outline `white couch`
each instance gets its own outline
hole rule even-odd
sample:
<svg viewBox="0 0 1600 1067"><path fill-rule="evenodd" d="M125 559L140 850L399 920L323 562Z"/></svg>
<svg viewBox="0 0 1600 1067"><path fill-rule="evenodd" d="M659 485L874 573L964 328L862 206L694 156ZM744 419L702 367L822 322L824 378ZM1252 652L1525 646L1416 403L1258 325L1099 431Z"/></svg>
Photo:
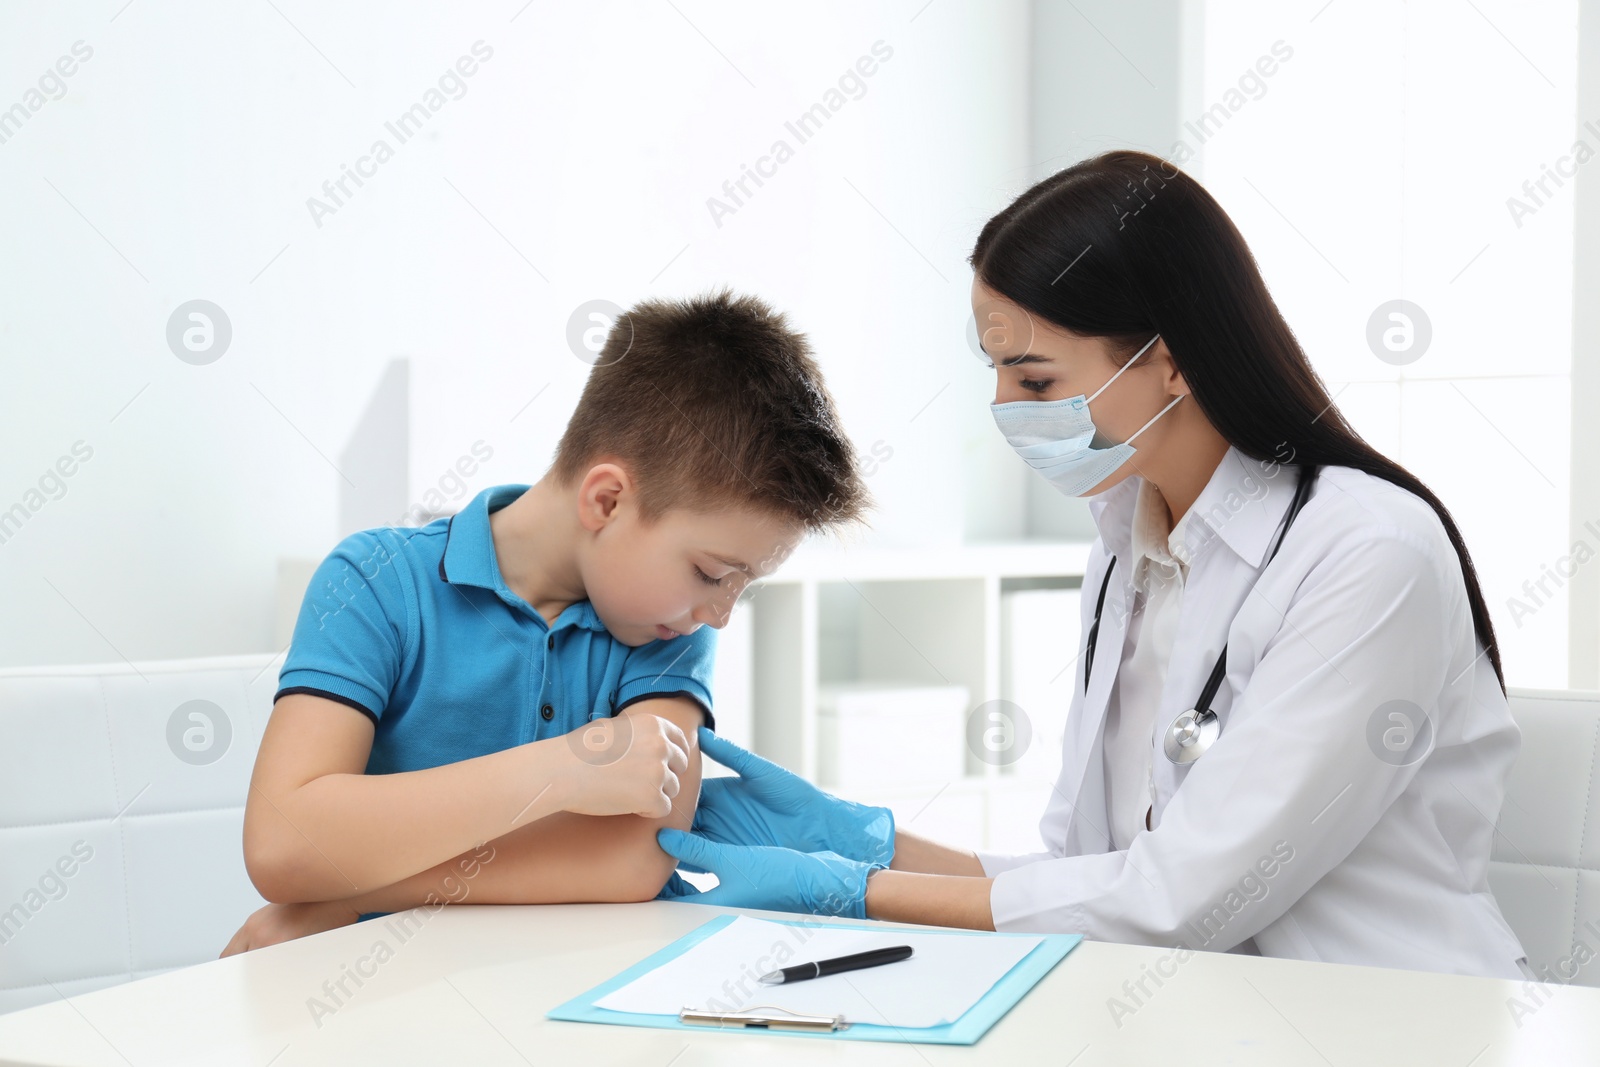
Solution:
<svg viewBox="0 0 1600 1067"><path fill-rule="evenodd" d="M1600 692L1514 689L1508 690L1513 715L1522 731L1522 746L1498 820L1490 867L1490 884L1504 915L1521 940L1531 967L1543 979L1600 987L1600 955L1600 793L1596 780L1600 747Z"/></svg>
<svg viewBox="0 0 1600 1067"><path fill-rule="evenodd" d="M0 1013L215 958L248 914L264 903L246 876L242 854L242 813L254 757L271 707L281 656L259 655L160 662L0 670Z"/></svg>
<svg viewBox="0 0 1600 1067"><path fill-rule="evenodd" d="M263 903L245 875L240 832L250 772L277 682L279 657L260 655L148 663L0 670L0 1013L215 958L247 914ZM1513 690L1511 706L1523 731L1523 746L1499 820L1491 867L1492 888L1536 971L1600 987L1600 961L1572 969L1575 945L1600 956L1600 792L1593 788L1600 731L1600 693Z"/></svg>

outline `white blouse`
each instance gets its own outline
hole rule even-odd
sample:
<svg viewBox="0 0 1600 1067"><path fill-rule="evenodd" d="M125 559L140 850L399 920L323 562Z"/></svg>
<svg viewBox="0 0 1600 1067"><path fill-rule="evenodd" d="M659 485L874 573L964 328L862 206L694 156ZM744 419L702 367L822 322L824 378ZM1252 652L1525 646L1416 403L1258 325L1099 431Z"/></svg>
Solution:
<svg viewBox="0 0 1600 1067"><path fill-rule="evenodd" d="M1113 849L1128 849L1135 835L1147 828L1147 815L1156 799L1151 770L1157 729L1165 726L1156 722L1179 613L1190 556L1184 545L1183 521L1173 530L1169 509L1156 486L1143 480L1134 507L1131 534L1133 557L1129 562L1136 596L1129 621L1128 649L1110 696L1105 732L1104 757L1109 832Z"/></svg>

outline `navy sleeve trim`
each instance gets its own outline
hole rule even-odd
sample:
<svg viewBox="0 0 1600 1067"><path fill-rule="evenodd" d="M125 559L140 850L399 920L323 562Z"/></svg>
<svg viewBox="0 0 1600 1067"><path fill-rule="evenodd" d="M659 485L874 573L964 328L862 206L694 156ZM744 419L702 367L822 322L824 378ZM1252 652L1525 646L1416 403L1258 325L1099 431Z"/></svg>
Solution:
<svg viewBox="0 0 1600 1067"><path fill-rule="evenodd" d="M705 726L715 732L715 721L711 710L693 693L683 690L669 692L653 692L639 695L631 698L612 710L613 716L630 706L644 700L677 697L683 697L692 701L700 707Z"/></svg>
<svg viewBox="0 0 1600 1067"><path fill-rule="evenodd" d="M372 720L375 724L379 721L377 715L369 709L348 697L335 693L313 687L301 686L280 689L274 696L274 703L279 699L287 695L300 694L306 694L318 696L350 707L361 712Z"/></svg>

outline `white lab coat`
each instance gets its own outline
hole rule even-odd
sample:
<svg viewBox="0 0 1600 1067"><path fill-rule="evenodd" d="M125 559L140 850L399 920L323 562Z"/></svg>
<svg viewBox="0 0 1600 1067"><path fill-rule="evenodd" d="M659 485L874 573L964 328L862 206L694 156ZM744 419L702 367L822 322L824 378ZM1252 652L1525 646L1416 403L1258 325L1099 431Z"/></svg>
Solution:
<svg viewBox="0 0 1600 1067"><path fill-rule="evenodd" d="M1106 597L1088 695L1079 656L1059 776L1039 827L1048 852L1020 856L980 852L997 930L1079 932L1091 939L1521 979L1524 950L1503 917L1486 881L1491 839L1521 737L1474 629L1458 558L1427 502L1387 482L1346 467L1325 467L1275 561L1262 567L1295 487L1296 469L1259 463L1230 448L1194 507L1215 533L1196 545L1152 738L1154 789L1151 823L1123 852L1108 841L1103 746L1108 697L1123 654L1132 597L1130 523L1140 479L1133 476L1089 501L1099 531L1082 589L1084 634L1111 555L1119 558ZM1197 762L1179 767L1165 757L1160 740L1172 718L1194 704L1226 639L1227 675L1212 705L1222 724L1221 737ZM1428 712L1434 740L1406 766L1378 757L1391 701L1408 701Z"/></svg>

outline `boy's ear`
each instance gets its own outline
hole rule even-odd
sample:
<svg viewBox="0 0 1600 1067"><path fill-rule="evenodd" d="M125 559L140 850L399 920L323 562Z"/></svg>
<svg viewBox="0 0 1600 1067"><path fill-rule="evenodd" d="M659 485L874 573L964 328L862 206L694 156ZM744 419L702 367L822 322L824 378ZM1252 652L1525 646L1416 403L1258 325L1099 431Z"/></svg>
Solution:
<svg viewBox="0 0 1600 1067"><path fill-rule="evenodd" d="M578 517L585 530L597 533L617 515L619 506L633 491L631 479L626 470L618 464L607 462L592 466L580 483L577 496Z"/></svg>

